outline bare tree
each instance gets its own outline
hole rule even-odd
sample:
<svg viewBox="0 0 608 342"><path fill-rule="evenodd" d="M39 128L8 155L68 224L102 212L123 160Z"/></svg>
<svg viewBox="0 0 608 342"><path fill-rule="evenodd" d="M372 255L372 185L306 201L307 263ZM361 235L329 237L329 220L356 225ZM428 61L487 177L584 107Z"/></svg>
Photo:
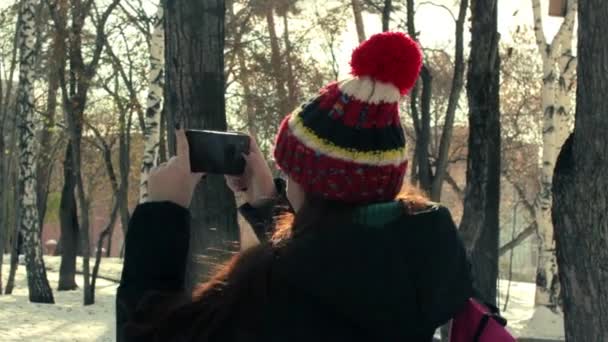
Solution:
<svg viewBox="0 0 608 342"><path fill-rule="evenodd" d="M608 219L606 211L608 181L602 175L608 171L608 134L608 97L604 96L608 90L608 76L604 70L608 59L608 42L603 34L608 28L608 2L598 0L580 1L578 16L578 51L576 107L574 131L563 146L557 160L553 182L553 199L552 218L554 227L564 310L566 341L608 341L608 293L605 288L608 281Z"/></svg>
<svg viewBox="0 0 608 342"><path fill-rule="evenodd" d="M84 305L94 304L91 296L89 264L90 251L89 240L89 204L85 192L81 170L81 148L82 132L84 121L84 112L92 79L95 75L105 43L105 26L108 18L120 0L113 0L101 15L94 17L96 33L92 56L89 62L85 64L82 48L83 30L85 20L93 10L98 11L93 0L71 0L71 18L69 40L68 58L70 62L70 74L69 85L65 78L65 72L63 67L59 73L62 92L63 104L70 140L70 148L72 155L72 171L75 179L80 215L80 225L81 245L83 257L84 299ZM57 3L52 0L48 0L56 29L61 31L65 26L60 25L61 21L57 14ZM61 32L64 37L69 37L65 32Z"/></svg>
<svg viewBox="0 0 608 342"><path fill-rule="evenodd" d="M444 182L448 176L448 170L455 117L464 83L465 62L464 57L464 27L466 15L469 4L469 0L460 0L458 18L450 13L456 24L454 49L455 53L453 74L444 123L439 142L437 157L433 164L430 159L429 146L431 139L431 108L430 103L432 95L432 76L430 68L426 62L421 73L421 83L412 90L410 108L416 132L415 163L418 169L416 174L422 189L428 192L433 200L440 201ZM407 0L407 23L408 33L415 38L417 33L414 23L414 0ZM421 87L422 91L419 106L417 101Z"/></svg>
<svg viewBox="0 0 608 342"><path fill-rule="evenodd" d="M543 305L554 311L559 310L560 291L555 250L555 243L550 215L552 203L551 189L553 173L557 156L570 131L571 121L570 111L571 101L570 94L573 87L576 67L576 59L572 54L572 44L575 19L577 8L577 0L569 0L566 17L552 42L548 43L545 37L541 9L540 0L532 0L532 5L534 16L534 27L538 48L542 59L543 71L542 101L543 115L541 156L542 160L540 178L540 190L536 199L535 210L539 241L539 261L537 270L535 306Z"/></svg>
<svg viewBox="0 0 608 342"><path fill-rule="evenodd" d="M498 276L499 220L500 180L500 156L501 136L500 131L499 78L500 73L499 38L497 27L497 0L471 0L472 33L468 72L467 92L469 103L469 140L464 211L460 226L460 230L468 250L471 254L473 271L480 294L485 301L496 304L496 284Z"/></svg>
<svg viewBox="0 0 608 342"><path fill-rule="evenodd" d="M9 237L9 229L11 223L8 217L11 211L9 208L10 191L11 187L7 186L11 183L9 179L12 160L14 159L12 155L6 155L5 152L15 139L11 139L10 129L11 133L15 131L15 127L8 127L12 118L16 118L16 115L9 115L14 107L13 84L13 77L17 63L17 50L20 19L20 12L18 12L12 44L11 56L7 66L3 63L0 67L0 71L5 73L0 75L0 153L3 155L0 159L0 265L3 265L4 249ZM12 274L13 283L17 265L13 256L10 263L10 269L9 273ZM2 275L2 267L0 267L0 296L3 292ZM16 211L17 210L13 210L13 215ZM17 226L16 222L13 226Z"/></svg>
<svg viewBox="0 0 608 342"><path fill-rule="evenodd" d="M20 126L19 141L20 156L19 169L19 192L20 206L19 229L23 233L29 294L29 302L44 303L54 303L53 295L46 275L46 271L42 254L42 246L39 234L40 226L36 196L36 141L35 136L36 124L33 87L35 79L35 67L39 51L39 27L36 23L36 16L38 7L35 0L24 0L21 4L21 8L19 36L19 80L17 102L18 114Z"/></svg>

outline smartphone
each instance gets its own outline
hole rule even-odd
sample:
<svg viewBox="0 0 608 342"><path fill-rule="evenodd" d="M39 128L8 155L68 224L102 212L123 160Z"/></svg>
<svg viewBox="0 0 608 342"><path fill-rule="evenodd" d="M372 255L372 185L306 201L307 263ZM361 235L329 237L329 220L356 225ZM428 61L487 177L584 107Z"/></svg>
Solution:
<svg viewBox="0 0 608 342"><path fill-rule="evenodd" d="M242 154L248 154L250 149L250 137L244 134L218 131L202 130L186 130L186 135L189 145L191 168L192 172L202 172L212 174L239 175L244 173L246 162Z"/></svg>

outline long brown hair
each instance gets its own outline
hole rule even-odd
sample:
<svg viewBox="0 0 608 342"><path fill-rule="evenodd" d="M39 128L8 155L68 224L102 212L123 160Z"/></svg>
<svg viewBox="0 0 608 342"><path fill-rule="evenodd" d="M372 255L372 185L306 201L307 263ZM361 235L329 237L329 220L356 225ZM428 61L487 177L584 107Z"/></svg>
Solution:
<svg viewBox="0 0 608 342"><path fill-rule="evenodd" d="M281 248L289 248L289 241L303 234L308 234L320 229L326 229L348 223L355 205L333 201L308 195L297 214L285 214L277 219L275 230L270 242L253 247L235 256L227 263L207 282L197 287L189 298L185 296L161 296L149 297L148 301L160 309L154 310L144 304L138 308L134 321L128 326L128 333L137 336L144 336L151 341L209 341L219 337L217 333L222 333L227 318L238 323L239 331L247 330L254 331L260 326L258 320L261 315L255 311L263 305L268 295L266 284L268 272L276 251ZM403 205L404 215L412 214L429 206L429 202L422 192L412 187L407 187L395 198Z"/></svg>

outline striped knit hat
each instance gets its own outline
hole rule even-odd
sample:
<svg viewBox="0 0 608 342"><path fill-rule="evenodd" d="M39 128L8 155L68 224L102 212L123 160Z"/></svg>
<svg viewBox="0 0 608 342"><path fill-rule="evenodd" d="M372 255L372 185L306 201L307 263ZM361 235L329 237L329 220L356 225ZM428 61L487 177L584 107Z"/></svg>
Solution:
<svg viewBox="0 0 608 342"><path fill-rule="evenodd" d="M422 63L422 54L417 43L401 32L386 32L372 36L355 49L350 62L353 78L340 82L333 82L321 89L319 95L295 110L283 120L276 139L274 155L278 167L307 192L327 199L353 203L368 203L392 200L400 191L407 167L405 139L399 116L399 101L414 85L418 77Z"/></svg>

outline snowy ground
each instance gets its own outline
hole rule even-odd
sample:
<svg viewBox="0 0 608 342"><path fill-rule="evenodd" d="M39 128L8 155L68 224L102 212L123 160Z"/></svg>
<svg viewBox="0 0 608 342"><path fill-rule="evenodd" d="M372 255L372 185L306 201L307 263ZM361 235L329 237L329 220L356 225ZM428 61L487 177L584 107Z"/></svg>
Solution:
<svg viewBox="0 0 608 342"><path fill-rule="evenodd" d="M20 266L16 280L16 287L12 296L0 296L0 342L27 341L114 341L115 332L114 319L114 299L117 283L98 278L95 306L82 307L82 291L60 292L54 291L56 305L30 304L28 300L24 266ZM534 284L512 282L508 307L504 314L509 322L509 328L516 337L533 337L539 339L564 340L563 318L548 311L541 310L533 312ZM102 259L100 275L112 279L119 279L122 266L119 259ZM59 257L45 257L49 280L53 289L57 287L59 264ZM500 304L503 309L508 282L500 281ZM4 282L8 274L8 257L4 256L5 263L3 271ZM78 276L77 282L82 285L82 278Z"/></svg>
<svg viewBox="0 0 608 342"><path fill-rule="evenodd" d="M82 305L83 295L82 291L59 292L54 290L56 305L32 304L28 302L27 282L25 275L25 267L20 265L17 273L15 289L12 296L0 296L0 342L25 341L106 341L110 342L115 340L114 309L114 301L117 284L112 282L101 279L97 279L96 300L96 305L86 307ZM110 278L119 277L122 265L116 260L103 259L101 266L101 274ZM59 257L45 257L48 270L48 278L53 289L57 288L59 264ZM7 263L8 259L5 255L5 264L3 270L3 279L5 283L9 269ZM78 276L77 282L82 288L82 277Z"/></svg>

